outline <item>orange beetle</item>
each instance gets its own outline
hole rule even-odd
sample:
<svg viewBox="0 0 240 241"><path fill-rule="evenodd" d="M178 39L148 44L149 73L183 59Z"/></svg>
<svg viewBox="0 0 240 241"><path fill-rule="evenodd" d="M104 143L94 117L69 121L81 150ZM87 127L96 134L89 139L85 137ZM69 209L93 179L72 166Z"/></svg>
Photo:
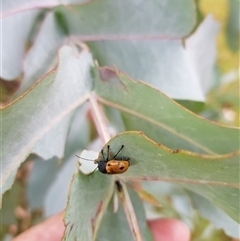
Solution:
<svg viewBox="0 0 240 241"><path fill-rule="evenodd" d="M117 157L117 156L121 151L124 147L124 145L122 145L118 152L114 155L112 159L110 159L110 147L108 144L107 149L107 155L106 159L104 156L103 149L101 151L103 158L103 160L97 161L99 171L104 174L119 174L123 173L127 171L130 165L130 158L126 157Z"/></svg>
<svg viewBox="0 0 240 241"><path fill-rule="evenodd" d="M110 157L110 147L108 144L107 149L107 156L105 159L104 153L102 148L101 152L103 159L104 160L96 160L94 161L97 165L97 167L92 173L98 168L101 173L106 174L119 174L123 173L127 171L130 165L130 158L126 157L117 157L117 156L121 151L124 147L124 145L121 146L121 147L115 155L111 158ZM76 155L78 158L89 161L93 161L93 160L87 159Z"/></svg>

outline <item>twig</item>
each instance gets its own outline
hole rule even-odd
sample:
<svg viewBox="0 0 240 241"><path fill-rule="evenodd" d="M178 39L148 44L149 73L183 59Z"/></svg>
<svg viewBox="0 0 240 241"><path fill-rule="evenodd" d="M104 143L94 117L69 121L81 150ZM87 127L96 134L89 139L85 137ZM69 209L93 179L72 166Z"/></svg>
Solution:
<svg viewBox="0 0 240 241"><path fill-rule="evenodd" d="M137 220L135 212L130 198L128 193L127 188L124 183L120 182L120 180L116 180L116 184L120 199L122 203L124 211L126 216L131 230L135 241L143 241L139 226Z"/></svg>
<svg viewBox="0 0 240 241"><path fill-rule="evenodd" d="M97 101L96 95L93 92L90 96L89 100L91 105L92 110L91 114L92 113L93 118L97 131L102 142L104 144L109 141L110 137L110 135L107 126L105 117L99 104Z"/></svg>

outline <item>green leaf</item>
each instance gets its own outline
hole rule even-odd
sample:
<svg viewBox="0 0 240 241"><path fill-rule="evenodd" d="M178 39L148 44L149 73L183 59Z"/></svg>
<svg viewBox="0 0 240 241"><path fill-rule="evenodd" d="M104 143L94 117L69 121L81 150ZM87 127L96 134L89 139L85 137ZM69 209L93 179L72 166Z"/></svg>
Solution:
<svg viewBox="0 0 240 241"><path fill-rule="evenodd" d="M96 1L74 8L73 10L69 9L64 9L65 13L69 12L72 14L66 14L66 18L73 34L92 36L101 35L104 39L108 36L112 36L116 34L135 36L145 35L146 36L153 36L160 35L163 37L169 37L180 38L189 34L195 23L195 8L193 1L189 0L183 0L180 2L177 0L168 1L162 0L157 2L152 0L148 1L142 1L140 4L138 0L126 1L117 0L113 1L109 0L103 0L101 1Z"/></svg>
<svg viewBox="0 0 240 241"><path fill-rule="evenodd" d="M77 161L76 156L72 153L78 153L77 150L86 146L89 141L88 134L88 124L85 113L87 108L81 108L84 106L80 106L73 116L70 128L66 142L65 154L62 160L55 158L46 161L40 160L36 160L30 174L27 187L27 193L30 209L39 208L43 208L43 212L45 217L58 213L66 207L69 185L73 175L76 171ZM48 143L46 151L51 151L58 141L53 143ZM52 129L56 129L57 124L45 135L47 136L52 133ZM47 138L44 135L44 138L53 141L51 136ZM57 150L53 150L54 153L58 153ZM79 126L81 126L81 130L79 130ZM62 147L58 148L62 151ZM58 135L55 139L59 138ZM45 151L41 153L45 154ZM63 128L65 130L69 129ZM40 142L42 142L41 138ZM65 138L64 143L65 145Z"/></svg>
<svg viewBox="0 0 240 241"><path fill-rule="evenodd" d="M107 68L100 68L96 75L96 79L95 90L98 95L98 100L103 104L121 111L127 130L140 130L156 142L160 143L172 149L184 149L199 153L216 154L226 154L235 151L239 149L239 141L240 129L224 126L204 119L190 112L169 98L159 91L140 81L136 82L125 75L121 73L117 74L112 70Z"/></svg>
<svg viewBox="0 0 240 241"><path fill-rule="evenodd" d="M112 196L115 184L115 179L110 176L95 172L94 174L87 176L80 173L76 174L75 175L72 182L69 195L69 199L65 213L65 218L66 228L63 240L92 240L93 231L94 229L94 240L98 241L103 240L131 240L132 234L129 228L127 220L123 211L122 204L118 198L118 208L116 212L114 212L114 205L113 196ZM152 240L151 234L146 223L146 218L142 203L138 195L130 189L128 189L129 194L134 207L134 208L144 240ZM99 209L98 210L100 202L102 203L100 212ZM102 215L102 219L98 220L97 217ZM111 229L109 229L109 225L111 225Z"/></svg>
<svg viewBox="0 0 240 241"><path fill-rule="evenodd" d="M239 160L240 152L231 153L227 155L217 156L202 155L182 150L177 151L173 151L163 146L153 142L141 133L131 131L133 132L124 132L111 139L107 144L110 145L112 153L116 153L120 146L124 145L121 156L130 158L131 165L127 171L120 176L122 177L135 180L156 180L179 183L185 187L196 192L205 197L225 212L236 221L238 221L239 205ZM99 158L102 158L100 153Z"/></svg>
<svg viewBox="0 0 240 241"><path fill-rule="evenodd" d="M118 209L115 214L113 211L114 210L113 197L110 202L106 211L105 212L97 234L95 241L113 241L111 240L119 241L126 240L130 241L134 241L132 234L130 230L129 225L124 212L120 199L118 197ZM143 206L142 200L139 198L138 194L130 189L128 189L130 196L132 204L133 204L136 215L143 239L143 240L148 241L153 240L151 233L147 225L146 221L145 212Z"/></svg>
<svg viewBox="0 0 240 241"><path fill-rule="evenodd" d="M2 167L1 192L3 193L11 187L17 170L20 165L30 153L37 142L56 124L86 100L91 87L90 71L92 60L91 56L88 51L82 51L79 56L74 54L74 50L66 46L59 51L59 63L57 71L50 72L45 78L38 82L35 86L22 96L12 103L1 110L2 121L1 136L4 140L2 147ZM59 140L53 137L52 142L56 142Z"/></svg>
<svg viewBox="0 0 240 241"><path fill-rule="evenodd" d="M59 30L62 34L67 35L69 34L69 30L67 25L65 17L61 12L62 11L59 11L56 9L54 14L55 20L58 26L58 32Z"/></svg>
<svg viewBox="0 0 240 241"><path fill-rule="evenodd" d="M63 240L92 240L92 225L94 224L94 220L97 214L98 207L101 202L109 202L113 191L114 184L113 179L109 176L96 173L90 176L86 176L80 173L74 175L69 194L69 198L66 210L64 219L66 226L64 235Z"/></svg>

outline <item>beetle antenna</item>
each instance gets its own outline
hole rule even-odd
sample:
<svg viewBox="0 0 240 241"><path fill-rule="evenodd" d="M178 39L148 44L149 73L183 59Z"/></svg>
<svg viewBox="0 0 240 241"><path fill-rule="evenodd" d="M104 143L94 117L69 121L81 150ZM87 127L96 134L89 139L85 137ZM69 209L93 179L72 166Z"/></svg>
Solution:
<svg viewBox="0 0 240 241"><path fill-rule="evenodd" d="M77 155L74 155L77 157L84 160L90 161L94 161L95 160L83 158Z"/></svg>

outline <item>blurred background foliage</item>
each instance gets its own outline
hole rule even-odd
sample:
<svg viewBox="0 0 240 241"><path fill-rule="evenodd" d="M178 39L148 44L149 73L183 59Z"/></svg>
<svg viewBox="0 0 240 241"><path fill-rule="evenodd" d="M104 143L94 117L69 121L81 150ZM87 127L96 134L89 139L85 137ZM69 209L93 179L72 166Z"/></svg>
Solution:
<svg viewBox="0 0 240 241"><path fill-rule="evenodd" d="M216 6L216 1L212 0L198 0L199 12L199 19L200 19L210 13L213 14L214 18L221 23L219 33L217 37L217 48L216 73L216 77L217 81L216 88L212 89L208 95L206 106L207 111L211 112L210 116L206 115L209 118L224 124L236 126L240 126L239 99L239 28L239 1L235 0L231 1L225 0L219 0Z"/></svg>

